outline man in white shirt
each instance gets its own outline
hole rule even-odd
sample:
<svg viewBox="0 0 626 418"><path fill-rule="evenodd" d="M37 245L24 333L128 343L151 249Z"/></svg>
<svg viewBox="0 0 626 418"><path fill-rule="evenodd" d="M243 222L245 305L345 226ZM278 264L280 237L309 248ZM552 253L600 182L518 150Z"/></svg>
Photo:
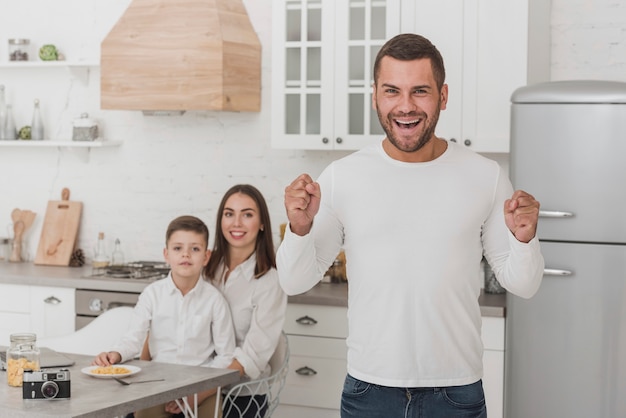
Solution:
<svg viewBox="0 0 626 418"><path fill-rule="evenodd" d="M345 251L349 293L348 372L342 393L341 418L451 417L486 418L482 378L481 320L478 299L481 286L479 265L484 254L504 288L523 297L531 297L540 285L544 265L536 235L539 203L525 191L515 191L499 165L461 146L434 136L440 110L445 110L448 96L443 59L431 42L419 35L405 34L393 38L382 47L375 61L372 103L387 137L381 142L331 163L316 181L304 173L285 189L285 205L290 223L276 258L281 285L287 294L302 293L317 284L342 247Z"/></svg>

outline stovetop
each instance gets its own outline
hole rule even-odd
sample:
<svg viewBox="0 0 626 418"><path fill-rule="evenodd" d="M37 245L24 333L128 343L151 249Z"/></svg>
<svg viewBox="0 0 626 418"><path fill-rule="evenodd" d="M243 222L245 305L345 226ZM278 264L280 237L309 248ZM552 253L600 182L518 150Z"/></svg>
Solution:
<svg viewBox="0 0 626 418"><path fill-rule="evenodd" d="M163 262L147 261L138 261L119 265L114 265L98 268L94 268L91 277L118 279L151 280L156 280L166 278L170 270L169 265Z"/></svg>

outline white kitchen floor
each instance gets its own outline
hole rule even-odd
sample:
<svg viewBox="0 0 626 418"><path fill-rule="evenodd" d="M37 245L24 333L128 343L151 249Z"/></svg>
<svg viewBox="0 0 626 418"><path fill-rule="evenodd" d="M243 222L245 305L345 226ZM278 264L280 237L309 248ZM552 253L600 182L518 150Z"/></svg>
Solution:
<svg viewBox="0 0 626 418"><path fill-rule="evenodd" d="M340 411L338 410L315 408L310 408L295 406L284 405L280 404L272 415L272 418L292 418L296 417L301 418L340 418Z"/></svg>

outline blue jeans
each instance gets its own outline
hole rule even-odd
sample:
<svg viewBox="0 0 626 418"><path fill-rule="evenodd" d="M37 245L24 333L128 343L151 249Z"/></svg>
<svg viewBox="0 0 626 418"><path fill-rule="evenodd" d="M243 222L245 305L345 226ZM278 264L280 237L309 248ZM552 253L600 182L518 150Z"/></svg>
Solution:
<svg viewBox="0 0 626 418"><path fill-rule="evenodd" d="M341 403L341 418L450 418L454 417L473 418L487 418L487 413L482 384L481 380L472 384L462 386L415 388L401 388L381 386L364 382L347 375L344 384Z"/></svg>

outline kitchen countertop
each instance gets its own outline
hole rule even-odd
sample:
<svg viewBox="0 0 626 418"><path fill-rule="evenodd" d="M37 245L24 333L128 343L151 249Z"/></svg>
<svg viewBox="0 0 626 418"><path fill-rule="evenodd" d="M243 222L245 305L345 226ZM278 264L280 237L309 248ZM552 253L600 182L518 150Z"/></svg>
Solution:
<svg viewBox="0 0 626 418"><path fill-rule="evenodd" d="M301 294L288 297L288 302L296 304L308 304L347 307L348 301L348 284L342 283L343 284L320 283L307 292ZM501 317L506 317L506 294L486 294L481 289L481 294L479 298L479 302L482 316Z"/></svg>
<svg viewBox="0 0 626 418"><path fill-rule="evenodd" d="M75 267L49 266L40 266L29 263L20 263L0 262L0 284L10 284L61 287L79 289L102 290L138 293L155 280L143 279L120 279L91 277L93 270L91 266ZM289 296L288 303L321 305L347 307L348 289L348 284L320 283L307 292L299 295ZM482 316L506 317L506 294L485 294L482 290L479 299Z"/></svg>
<svg viewBox="0 0 626 418"><path fill-rule="evenodd" d="M0 284L10 284L74 288L79 289L102 290L125 292L140 293L146 286L154 281L149 279L120 279L91 277L93 269L91 266L75 267L53 266L41 266L30 263L16 263L4 262L0 264Z"/></svg>

